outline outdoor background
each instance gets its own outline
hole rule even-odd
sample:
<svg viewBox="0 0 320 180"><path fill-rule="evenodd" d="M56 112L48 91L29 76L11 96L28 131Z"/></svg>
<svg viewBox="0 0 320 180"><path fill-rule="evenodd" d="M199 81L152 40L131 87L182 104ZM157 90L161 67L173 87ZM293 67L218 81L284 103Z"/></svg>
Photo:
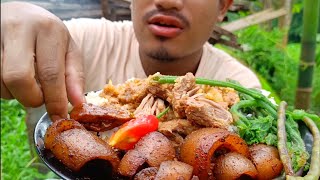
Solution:
<svg viewBox="0 0 320 180"><path fill-rule="evenodd" d="M302 0L293 0L291 9L292 19L288 35L288 43L283 47L283 40L286 34L285 29L279 29L277 18L267 25L256 25L234 32L238 39L243 51L219 44L215 46L226 51L235 57L255 71L263 84L263 88L271 91L273 96L278 100L284 100L288 102L290 109L294 108L296 94L301 45L301 39L303 24L303 10L304 6ZM17 101L13 100L9 101L1 99L1 179L39 179L54 178L55 176L52 172L41 174L35 167L39 166L37 157L32 158L30 154L26 131L25 118L26 113L23 107ZM311 101L310 111L314 113L320 114L320 28L318 28L316 59L316 64L313 75L313 89ZM249 4L249 8L228 13L228 22L234 21L254 13L263 9L263 1L247 1ZM101 1L95 0L94 3L98 5Z"/></svg>

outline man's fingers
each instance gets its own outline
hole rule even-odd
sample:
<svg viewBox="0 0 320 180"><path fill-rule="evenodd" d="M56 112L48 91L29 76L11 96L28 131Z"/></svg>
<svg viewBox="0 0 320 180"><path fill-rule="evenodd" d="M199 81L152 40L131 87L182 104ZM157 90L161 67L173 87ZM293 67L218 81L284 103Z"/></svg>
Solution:
<svg viewBox="0 0 320 180"><path fill-rule="evenodd" d="M37 54L36 54L38 74L39 80L43 91L46 108L52 120L54 120L67 117L67 102L68 104L65 82L65 56L67 51L68 37L67 31L63 27L57 26L43 28L47 31L40 31L37 38L37 43L36 48ZM45 25L50 26L50 23Z"/></svg>
<svg viewBox="0 0 320 180"><path fill-rule="evenodd" d="M3 46L3 45L1 45L1 67L0 72L1 70L0 74L1 73L1 98L8 99L12 99L14 98L10 92L7 88L3 81L2 76L3 78L3 56L4 58L3 53L4 53ZM2 43L2 40L1 41Z"/></svg>
<svg viewBox="0 0 320 180"><path fill-rule="evenodd" d="M8 33L6 37L3 37L5 46L3 48L2 69L1 73L4 87L8 88L1 91L1 96L3 92L9 96L11 95L19 101L22 105L29 107L35 107L39 106L43 103L43 99L42 92L35 78L34 59L34 39L31 33L27 36L25 35L29 33L17 28ZM9 93L5 91L9 89ZM20 41L16 40L19 39Z"/></svg>
<svg viewBox="0 0 320 180"><path fill-rule="evenodd" d="M84 93L84 85L85 81L84 80L83 61L82 56L78 48L74 42L71 37L70 41L67 54L66 55L66 85L68 98L73 105L77 105L81 103L85 102Z"/></svg>

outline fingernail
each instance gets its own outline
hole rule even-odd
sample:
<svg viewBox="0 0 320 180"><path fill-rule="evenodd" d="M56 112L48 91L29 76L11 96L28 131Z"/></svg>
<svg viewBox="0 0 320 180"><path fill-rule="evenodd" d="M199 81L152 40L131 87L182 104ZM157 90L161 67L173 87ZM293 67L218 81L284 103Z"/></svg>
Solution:
<svg viewBox="0 0 320 180"><path fill-rule="evenodd" d="M51 119L53 122L61 119L66 119L61 117L62 116L56 115L51 115L51 117L50 115Z"/></svg>

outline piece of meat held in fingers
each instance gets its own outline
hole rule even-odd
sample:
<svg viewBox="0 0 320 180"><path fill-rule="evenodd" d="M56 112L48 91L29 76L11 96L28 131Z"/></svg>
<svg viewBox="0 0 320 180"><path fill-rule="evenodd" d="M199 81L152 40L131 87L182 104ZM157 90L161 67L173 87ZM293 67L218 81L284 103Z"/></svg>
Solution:
<svg viewBox="0 0 320 180"><path fill-rule="evenodd" d="M132 119L133 119L133 116L129 113L131 112L121 109L115 108L112 106L105 107L95 106L97 105L83 103L73 108L70 114L70 118L75 120L79 122L85 126L88 130L90 130L98 132L109 130L115 127L119 126Z"/></svg>
<svg viewBox="0 0 320 180"><path fill-rule="evenodd" d="M80 171L82 167L94 160L101 160L109 164L113 171L116 171L120 161L115 151L104 141L88 131L78 122L73 120L58 120L53 123L48 129L45 135L44 144L45 142L45 148L51 150L55 157L59 160L65 165L69 168L74 171Z"/></svg>

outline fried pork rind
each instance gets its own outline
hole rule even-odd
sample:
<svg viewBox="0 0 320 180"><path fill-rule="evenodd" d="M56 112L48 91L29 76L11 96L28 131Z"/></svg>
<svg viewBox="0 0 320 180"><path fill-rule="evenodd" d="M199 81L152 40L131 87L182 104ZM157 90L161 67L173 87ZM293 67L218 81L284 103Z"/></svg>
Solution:
<svg viewBox="0 0 320 180"><path fill-rule="evenodd" d="M156 167L151 167L143 169L140 171L134 176L134 180L154 180L156 175L158 171L158 168Z"/></svg>
<svg viewBox="0 0 320 180"><path fill-rule="evenodd" d="M188 180L192 178L193 167L188 164L178 161L165 161L161 163L160 167L156 176L155 179L160 180L179 179Z"/></svg>
<svg viewBox="0 0 320 180"><path fill-rule="evenodd" d="M215 166L213 172L214 176L216 180L224 180L228 179L232 180L241 179L256 179L258 175L258 173L253 163L246 157L238 153L232 152L219 156L215 162Z"/></svg>
<svg viewBox="0 0 320 180"><path fill-rule="evenodd" d="M175 150L171 142L162 134L158 132L151 132L138 141L134 149L130 150L125 154L120 163L118 171L121 175L130 177L137 173L138 169L145 163L149 166L154 167L159 167L161 163L165 161L172 160L175 158Z"/></svg>
<svg viewBox="0 0 320 180"><path fill-rule="evenodd" d="M223 129L217 128L203 128L193 132L185 138L185 142L181 145L180 152L180 156L182 161L194 167L193 173L201 179L208 179L212 174L212 168L211 161L215 159L215 157L225 153L226 152L236 152L242 155L247 158L250 158L249 148L248 147L244 140L239 137L239 135L235 134Z"/></svg>
<svg viewBox="0 0 320 180"><path fill-rule="evenodd" d="M85 129L81 124L76 121L72 120L58 120L51 125L46 132L44 140L45 148L51 150L55 157L61 161L65 165L72 170L77 172L78 171L89 162L93 160L103 160L109 163L115 172L119 164L120 160L115 151L105 142Z"/></svg>
<svg viewBox="0 0 320 180"><path fill-rule="evenodd" d="M249 147L250 152L252 161L254 164L258 172L258 179L262 180L273 179L279 176L283 169L283 165L280 159L278 150L276 147L270 146L263 144L257 144Z"/></svg>

